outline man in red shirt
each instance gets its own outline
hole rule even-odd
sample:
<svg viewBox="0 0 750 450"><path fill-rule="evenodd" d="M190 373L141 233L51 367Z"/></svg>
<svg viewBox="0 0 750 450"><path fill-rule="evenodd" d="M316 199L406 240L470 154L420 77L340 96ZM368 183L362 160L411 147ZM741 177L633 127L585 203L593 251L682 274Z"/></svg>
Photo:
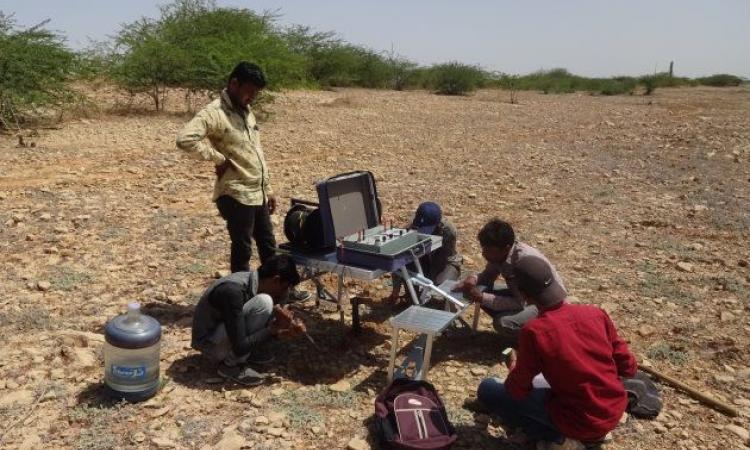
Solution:
<svg viewBox="0 0 750 450"><path fill-rule="evenodd" d="M625 342L619 337L611 320L603 310L594 306L569 304L565 300L567 293L555 278L548 264L540 258L531 257L523 260L514 269L519 290L527 303L539 307L539 316L524 325L520 333L517 358L513 354L508 363L510 372L505 382L495 378L484 379L478 389L478 400L510 425L518 427L530 438L541 440L537 448L566 449L584 448L582 443L599 441L617 425L629 402L620 377L634 377L637 365ZM533 379L541 372L550 388L534 387Z"/></svg>

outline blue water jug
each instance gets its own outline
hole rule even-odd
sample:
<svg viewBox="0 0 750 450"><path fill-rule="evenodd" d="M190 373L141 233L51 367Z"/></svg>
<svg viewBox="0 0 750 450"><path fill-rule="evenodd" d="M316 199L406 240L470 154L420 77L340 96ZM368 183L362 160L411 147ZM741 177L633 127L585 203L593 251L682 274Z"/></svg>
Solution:
<svg viewBox="0 0 750 450"><path fill-rule="evenodd" d="M105 363L105 388L108 394L115 398L134 402L146 400L154 395L159 389L159 372L161 327L158 321L152 317L141 313L139 303L130 303L126 314L119 315L108 322L105 329L104 359Z"/></svg>

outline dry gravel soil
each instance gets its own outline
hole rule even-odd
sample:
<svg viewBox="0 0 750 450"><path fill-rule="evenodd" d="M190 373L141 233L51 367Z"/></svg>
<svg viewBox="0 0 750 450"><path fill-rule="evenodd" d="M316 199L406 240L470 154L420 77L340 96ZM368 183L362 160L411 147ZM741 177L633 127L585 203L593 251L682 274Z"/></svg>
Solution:
<svg viewBox="0 0 750 450"><path fill-rule="evenodd" d="M423 92L350 90L279 93L262 128L265 151L283 208L274 220L280 241L282 215L291 196L314 199L313 181L345 171L367 168L376 174L386 217L405 224L419 201L438 200L459 231L467 271L483 266L475 236L483 221L496 214L513 222L521 239L541 249L556 264L576 302L596 304L607 310L639 359L735 406L741 416L729 418L664 385L664 412L655 422L624 418L607 449L747 449L750 411L750 293L750 88L659 89L653 97L519 94L519 104L509 104L507 92L487 90L465 97L442 97ZM217 381L214 370L189 348L191 316L198 296L211 280L228 268L228 237L210 197L214 175L209 163L195 160L174 148L174 135L186 120L181 93L172 93L166 114L127 112L123 95L103 87L89 90L95 105L53 128L24 132L24 147L15 135L0 135L0 249L2 269L0 307L0 445L9 448L365 448L378 446L369 435L375 393L384 386L389 344L387 318L399 309L381 302L389 290L388 279L371 284L347 283L349 294L367 297L362 335L354 336L340 326L335 308L310 301L299 307L322 351L316 351L303 339L271 345L278 359L270 368L274 382L250 390ZM455 332L437 339L430 378L440 391L460 436L455 448L510 448L496 419L463 408L483 376L506 374L488 317L482 317L479 336ZM102 396L102 326L133 300L164 324L161 361L164 389L145 405L113 404Z"/></svg>

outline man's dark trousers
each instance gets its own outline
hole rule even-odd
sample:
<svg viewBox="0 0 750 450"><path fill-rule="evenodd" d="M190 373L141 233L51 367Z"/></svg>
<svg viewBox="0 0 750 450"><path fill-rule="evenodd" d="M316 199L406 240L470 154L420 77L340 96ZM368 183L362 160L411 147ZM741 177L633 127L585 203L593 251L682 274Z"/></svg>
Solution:
<svg viewBox="0 0 750 450"><path fill-rule="evenodd" d="M219 212L226 222L231 241L231 272L249 271L249 261L252 254L252 239L255 239L261 264L275 253L276 242L273 232L273 228L267 204L256 206L248 206L241 203L229 196L225 195L218 198L216 202Z"/></svg>

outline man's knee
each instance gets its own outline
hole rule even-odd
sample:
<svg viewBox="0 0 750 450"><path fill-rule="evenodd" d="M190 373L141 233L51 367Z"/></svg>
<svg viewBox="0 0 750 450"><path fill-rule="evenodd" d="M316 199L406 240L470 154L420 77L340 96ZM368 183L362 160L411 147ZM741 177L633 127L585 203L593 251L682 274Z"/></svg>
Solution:
<svg viewBox="0 0 750 450"><path fill-rule="evenodd" d="M518 337L521 328L523 324L520 324L510 316L496 316L493 321L493 325L498 334L505 338L514 339Z"/></svg>
<svg viewBox="0 0 750 450"><path fill-rule="evenodd" d="M520 331L523 324L514 317L512 316L502 316L497 321L497 326L505 333L509 335L517 335Z"/></svg>
<svg viewBox="0 0 750 450"><path fill-rule="evenodd" d="M243 308L243 314L250 314L254 316L265 316L270 317L273 311L274 303L272 298L270 295L261 293L256 295L246 302Z"/></svg>
<svg viewBox="0 0 750 450"><path fill-rule="evenodd" d="M503 381L498 378L484 378L481 382L477 390L477 397L480 402L486 405L490 405L497 402L496 401L498 397L504 395L505 390Z"/></svg>

